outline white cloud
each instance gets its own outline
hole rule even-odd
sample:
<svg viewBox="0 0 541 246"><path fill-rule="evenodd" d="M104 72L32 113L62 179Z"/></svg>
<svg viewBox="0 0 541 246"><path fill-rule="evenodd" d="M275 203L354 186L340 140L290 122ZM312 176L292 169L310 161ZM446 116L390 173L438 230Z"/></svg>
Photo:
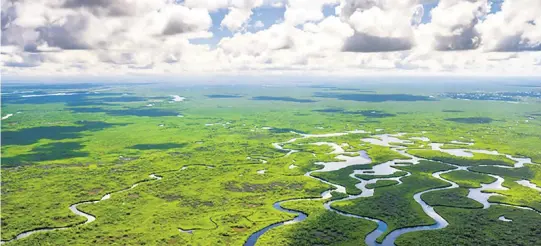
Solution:
<svg viewBox="0 0 541 246"><path fill-rule="evenodd" d="M540 22L541 3L524 0L505 0L500 11L489 15L487 0L441 0L431 12L431 23L420 24L424 11L421 4L426 0L311 0L225 0L213 1L187 0L180 4L170 0L27 0L2 3L2 73L10 75L123 74L257 74L292 73L360 75L378 73L447 73L530 74L541 73L541 37ZM216 37L221 40L214 46L192 44L190 39L214 37L211 31L212 20L209 13L221 9L229 11L223 20L214 20L235 33L230 37ZM261 20L251 20L260 8L275 7L280 4L285 4L283 20L266 27ZM325 6L333 6L339 2L335 15L324 17L322 11Z"/></svg>
<svg viewBox="0 0 541 246"><path fill-rule="evenodd" d="M184 5L191 8L202 8L206 9L210 11L215 11L222 8L226 8L229 7L231 1L229 0L184 0Z"/></svg>
<svg viewBox="0 0 541 246"><path fill-rule="evenodd" d="M158 27L162 30L160 34L165 35L173 35L189 33L200 32L204 32L210 28L212 24L211 18L207 11L203 9L190 9L183 6L175 5L163 9L159 12L154 12L153 15L154 20L153 21L159 25L163 25L164 20L166 25Z"/></svg>
<svg viewBox="0 0 541 246"><path fill-rule="evenodd" d="M489 9L489 5L487 0L441 0L436 7L431 11L432 21L424 27L429 34L427 38L432 39L432 46L437 50L464 50L477 48L481 42L480 35L475 27L482 17L486 15Z"/></svg>
<svg viewBox="0 0 541 246"><path fill-rule="evenodd" d="M284 16L285 22L295 26L298 25L303 24L309 21L318 21L324 19L323 8L326 5L330 5L338 3L338 0L289 0L286 6L286 10Z"/></svg>
<svg viewBox="0 0 541 246"><path fill-rule="evenodd" d="M510 0L502 2L502 11L488 15L484 21L477 26L482 38L483 48L488 51L509 51L532 50L541 50L541 1L523 0Z"/></svg>
<svg viewBox="0 0 541 246"><path fill-rule="evenodd" d="M414 43L414 26L418 23L424 10L417 0L394 1L376 0L343 0L337 10L342 20L350 24L355 30L355 34L344 44L343 51L362 52L382 52L402 50L407 50L411 49Z"/></svg>
<svg viewBox="0 0 541 246"><path fill-rule="evenodd" d="M41 54L42 57L62 57L58 53L72 53L67 50L93 50L92 54L103 61L124 64L132 63L142 59L135 59L135 53L145 53L145 50L167 49L166 45L170 39L176 39L180 41L195 37L207 37L213 34L206 31L210 28L212 22L207 10L203 9L193 9L163 1L130 1L130 6L119 10L120 6L127 3L126 0L104 1L69 0L64 2L60 1L43 1L39 2L25 1L10 3L2 3L2 18L5 31L2 36L2 45L12 45L18 47L19 52L55 52L55 54Z"/></svg>
<svg viewBox="0 0 541 246"><path fill-rule="evenodd" d="M251 9L230 8L229 12L224 18L221 23L221 26L223 26L234 32L239 30L243 28L244 25L248 22L250 18L253 13Z"/></svg>
<svg viewBox="0 0 541 246"><path fill-rule="evenodd" d="M254 23L254 28L256 29L260 29L265 27L265 24L261 21L259 20Z"/></svg>
<svg viewBox="0 0 541 246"><path fill-rule="evenodd" d="M252 9L260 6L263 4L263 0L232 0L230 3L229 12L224 18L221 23L221 26L225 27L234 32L244 29L245 26L248 22L253 13Z"/></svg>

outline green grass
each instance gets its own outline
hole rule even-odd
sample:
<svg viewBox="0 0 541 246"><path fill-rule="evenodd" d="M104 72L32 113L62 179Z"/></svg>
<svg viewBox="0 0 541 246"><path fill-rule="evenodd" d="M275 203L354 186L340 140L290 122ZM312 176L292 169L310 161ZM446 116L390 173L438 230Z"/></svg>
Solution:
<svg viewBox="0 0 541 246"><path fill-rule="evenodd" d="M495 167L475 167L471 169L477 172L497 175L503 177L505 181L502 185L510 190L498 190L493 192L501 194L504 196L492 196L488 201L494 202L510 204L512 205L525 206L541 211L541 197L540 192L528 187L517 184L515 181L523 179L529 180L533 183L539 185L541 184L541 166L534 164L528 164L523 167L514 169L510 169Z"/></svg>
<svg viewBox="0 0 541 246"><path fill-rule="evenodd" d="M382 146L374 145L370 145L370 147L367 151L367 154L371 157L372 161L372 163L376 164L377 163L382 163L396 159L404 159L402 160L408 159L410 159L405 156L404 156L397 152L390 150L390 148Z"/></svg>
<svg viewBox="0 0 541 246"><path fill-rule="evenodd" d="M527 179L541 187L541 166L536 164L530 165L532 164L526 164L525 166L520 168L510 169L498 167L471 167L470 169L475 172L491 174L501 176L507 179L518 180L523 179Z"/></svg>
<svg viewBox="0 0 541 246"><path fill-rule="evenodd" d="M440 214L449 222L449 226L443 229L438 230L414 232L403 235L397 239L396 246L409 245L512 245L541 245L541 240L540 236L541 228L538 226L541 222L541 216L531 211L500 206L492 206L487 209L467 209L444 207L435 207L436 212ZM497 219L501 216L514 221L506 222Z"/></svg>
<svg viewBox="0 0 541 246"><path fill-rule="evenodd" d="M383 187L390 186L398 184L398 181L392 180L379 180L375 183L367 184L366 187L368 189L373 189Z"/></svg>
<svg viewBox="0 0 541 246"><path fill-rule="evenodd" d="M348 194L355 195L362 193L358 188L354 185L361 182L356 179L349 176L355 170L366 169L370 169L373 165L353 165L355 166L350 166L335 171L325 172L315 172L310 175L317 177L332 183L341 185L345 187Z"/></svg>
<svg viewBox="0 0 541 246"><path fill-rule="evenodd" d="M129 191L115 194L108 200L96 204L80 205L80 209L95 215L98 219L88 226L82 226L77 229L54 232L55 236L51 237L46 234L38 234L23 241L27 244L52 244L56 243L67 244L84 244L89 242L100 244L112 244L116 243L135 244L143 243L158 244L172 240L182 244L202 240L210 243L223 244L241 244L249 234L268 224L291 218L290 214L282 213L272 208L272 204L277 200L288 199L305 195L317 197L322 190L321 183L315 182L305 183L313 179L284 178L280 181L274 181L272 177L262 177L256 173L254 168L245 168L241 169L230 167L221 168L191 167L186 170L162 173L164 179L143 184ZM194 236L177 233L179 228L195 230ZM236 177L242 174L244 178L240 182ZM101 237L105 234L118 236L112 237ZM219 190L221 195L216 197L215 190ZM83 235L76 236L83 230Z"/></svg>
<svg viewBox="0 0 541 246"><path fill-rule="evenodd" d="M432 160L463 166L495 165L510 166L514 166L514 162L506 157L493 155L475 153L473 158L455 156L450 154L435 150L413 149L408 151L408 153L420 157Z"/></svg>
<svg viewBox="0 0 541 246"><path fill-rule="evenodd" d="M364 180L369 180L379 178L386 178L401 177L407 175L407 172L401 171L397 171L397 172L387 175L374 175L360 174L356 174L355 176Z"/></svg>
<svg viewBox="0 0 541 246"><path fill-rule="evenodd" d="M474 200L467 197L470 189L462 188L453 188L455 189L440 190L426 193L421 196L421 199L431 206L442 206L463 208L478 209L484 208L482 204Z"/></svg>
<svg viewBox="0 0 541 246"><path fill-rule="evenodd" d="M332 191L331 192L332 197L331 200L337 200L342 199L348 197L348 195L340 192Z"/></svg>
<svg viewBox="0 0 541 246"><path fill-rule="evenodd" d="M441 175L442 178L452 181L456 183L461 187L466 188L480 188L482 184L487 184L495 182L496 178L486 175L478 173L471 172L463 170L459 170L451 172L442 174Z"/></svg>
<svg viewBox="0 0 541 246"><path fill-rule="evenodd" d="M494 196L490 197L489 201L492 202L502 203L521 206L524 206L532 208L541 213L541 193L538 191L528 187L523 186L512 181L505 181L502 185L510 190L500 190L493 192L501 194L504 196Z"/></svg>

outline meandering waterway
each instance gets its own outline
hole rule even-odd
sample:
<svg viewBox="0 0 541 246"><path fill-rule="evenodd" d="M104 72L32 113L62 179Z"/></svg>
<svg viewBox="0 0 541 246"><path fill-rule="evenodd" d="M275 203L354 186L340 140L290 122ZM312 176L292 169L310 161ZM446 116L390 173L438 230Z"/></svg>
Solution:
<svg viewBox="0 0 541 246"><path fill-rule="evenodd" d="M400 186L402 178L412 174L408 172L405 176L386 178L376 178L369 180L363 180L357 177L356 174L389 175L399 170L392 166L414 165L425 159L411 155L406 152L406 147L394 144L411 144L411 141L398 138L405 135L405 132L397 134L383 134L361 139L361 141L382 146L386 146L411 159L398 159L372 166L371 169L354 170L349 176L360 181L356 185L362 192L358 195L350 195L341 199L328 201L323 205L325 209L344 216L368 220L377 223L377 228L365 237L365 243L370 246L393 246L397 238L406 233L417 231L442 229L450 224L420 197L430 192L460 187L455 182L442 178L440 174L461 170L468 171L469 166L461 166L445 163L456 168L450 170L435 172L432 176L450 184L446 187L430 189L414 194L413 198L422 208L425 213L434 220L435 224L395 229L383 239L381 244L376 240L387 231L388 227L384 221L373 218L356 215L334 209L331 205L336 202L372 196L375 190L366 188L367 184L375 183L379 180L394 180L399 183L395 184ZM345 156L340 144L325 142L317 142L312 144L330 146L334 150L329 154L338 154L339 162L319 162L315 164L324 165L323 169L308 172L304 175L335 187L333 189L323 192L318 200L325 200L332 197L331 191L346 193L345 187L321 179L310 175L315 172L327 172L341 169L349 166L367 164L371 163L370 158L364 151L358 157ZM497 179L494 183L484 184L479 188L473 188L469 190L468 197L481 203L485 209L491 205L500 205L536 211L528 207L491 203L487 202L490 196L499 195L495 193L488 193L487 190L507 190L502 185L504 180L501 176L489 175ZM253 246L264 233L274 228L305 220L307 216L304 212L282 208L282 201L273 204L274 209L284 212L296 214L294 219L273 224L266 227L252 234L243 246ZM461 149L442 149L443 143L430 143L431 149L462 157L473 157L473 153L481 153L495 155L503 155L496 151ZM520 168L525 164L532 163L530 158L522 158L505 155L508 158L516 162L514 166L505 168ZM295 142L298 138L294 138L282 143L272 143L275 148L287 152L286 157L298 151L293 149L284 149L283 145ZM302 138L339 136L347 135L354 132L314 135L302 134ZM521 179L517 183L537 190L541 188ZM409 138L429 142L429 138L423 137ZM510 222L503 215L500 220ZM313 199L294 199L288 201L303 200L315 200ZM451 143L459 143L455 141Z"/></svg>
<svg viewBox="0 0 541 246"><path fill-rule="evenodd" d="M155 180L159 180L163 177L153 174L149 174L150 180L145 180L134 183L131 187L114 192L108 193L103 196L100 200L84 201L73 204L69 206L70 211L77 215L85 217L86 221L82 223L77 224L63 227L40 228L27 231L19 234L14 238L10 240L6 241L1 241L0 244L2 244L27 237L35 233L42 232L54 231L59 230L65 230L73 227L78 225L91 223L97 219L94 215L85 212L78 209L78 206L85 204L91 204L98 203L102 201L110 199L112 195L127 191L132 189L138 186L139 184Z"/></svg>

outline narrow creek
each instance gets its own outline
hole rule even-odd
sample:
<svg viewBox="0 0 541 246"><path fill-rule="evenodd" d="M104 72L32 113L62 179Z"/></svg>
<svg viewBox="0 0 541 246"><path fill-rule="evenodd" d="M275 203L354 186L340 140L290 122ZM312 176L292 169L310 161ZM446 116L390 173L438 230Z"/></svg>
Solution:
<svg viewBox="0 0 541 246"><path fill-rule="evenodd" d="M431 189L416 193L413 197L416 202L420 205L425 213L430 217L436 221L436 223L431 225L424 226L420 226L404 228L400 228L393 231L386 236L381 245L387 246L388 245L394 245L394 243L398 237L406 233L417 231L430 230L434 230L444 228L448 226L448 222L442 217L437 213L435 212L434 208L421 199L421 196L426 193L436 191L450 189L459 187L459 185L454 182L444 179L439 175L459 170L467 170L467 167L461 167L453 165L456 169L447 170L433 173L432 176L436 178L451 184L451 186L440 188Z"/></svg>
<svg viewBox="0 0 541 246"><path fill-rule="evenodd" d="M376 178L369 180L362 180L354 175L359 174L365 174L382 175L391 174L398 170L390 166L412 165L418 164L420 160L427 160L407 153L404 146L393 145L389 143L406 143L410 141L396 138L404 134L383 134L374 136L378 138L371 138L361 139L362 141L377 145L386 146L411 159L397 159L373 166L372 169L356 170L349 176L360 181L355 185L363 192L358 195L349 195L344 198L323 203L324 208L344 216L368 220L377 223L377 228L365 237L365 243L370 246L394 246L397 238L406 233L418 231L443 229L450 224L434 210L434 208L421 199L421 195L431 192L460 187L456 183L441 177L442 174L460 170L468 171L469 166L461 166L445 163L456 168L450 170L435 172L431 176L450 184L446 187L430 189L414 194L413 198L422 208L425 213L436 222L431 225L410 227L395 229L386 236L381 243L376 242L378 238L387 231L388 227L384 221L373 218L356 215L334 209L331 205L336 202L350 200L362 197L373 196L374 190L365 188L367 184L374 183L380 180L394 180L399 183L395 184L400 186L402 178L412 174L408 172L404 176L388 178ZM345 153L337 144L333 143L318 142L317 145L327 144L334 149L332 154L340 154L336 157L343 162L315 163L324 166L324 168L306 173L305 175L335 187L322 193L321 198L309 199L293 199L287 201L314 200L323 200L331 198L331 191L346 193L346 188L310 175L315 172L325 172L338 170L347 166L372 163L361 160L351 160L341 154ZM508 189L502 186L504 179L499 176L488 174L498 180L490 184L482 184L482 188L471 188L468 197L483 204L485 209L492 205L500 205L539 212L527 207L487 202L491 195L500 195L495 193L487 193L486 190L503 190ZM280 211L295 214L295 218L290 220L276 223L268 226L250 235L244 246L254 246L259 238L266 232L277 227L305 220L308 216L304 212L283 208L281 204L284 200L273 204L274 208ZM441 152L453 153L459 156L469 156L470 152L487 153L501 155L497 151L469 150L460 149L455 151L451 150L445 150ZM532 162L530 158L516 158L509 155L504 156L516 162L513 167L501 166L507 168L518 168ZM283 148L282 145L295 142L298 138L294 138L282 143L272 143L275 148L287 152L286 156L299 151ZM303 138L337 136L345 135L353 132L313 135L301 134ZM527 181L520 181L520 185L531 186ZM360 156L370 159L364 151ZM433 149L442 150L438 144Z"/></svg>
<svg viewBox="0 0 541 246"><path fill-rule="evenodd" d="M134 183L131 187L117 191L105 194L100 200L84 201L73 204L69 206L69 210L73 213L79 216L82 216L86 218L85 222L63 227L40 228L27 231L23 232L19 234L15 237L13 239L4 241L0 241L0 244L2 244L25 238L35 233L61 230L65 230L76 226L90 223L96 220L96 217L91 214L82 211L78 209L78 205L89 204L93 204L98 203L102 201L110 199L112 195L130 190L138 186L139 184L162 179L162 177L154 174L149 174L150 180L145 180Z"/></svg>

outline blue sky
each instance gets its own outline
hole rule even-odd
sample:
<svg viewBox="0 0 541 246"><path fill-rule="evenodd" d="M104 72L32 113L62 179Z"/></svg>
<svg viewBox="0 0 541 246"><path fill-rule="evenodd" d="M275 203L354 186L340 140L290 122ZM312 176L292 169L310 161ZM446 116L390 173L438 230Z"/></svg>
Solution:
<svg viewBox="0 0 541 246"><path fill-rule="evenodd" d="M212 27L208 30L213 33L213 38L205 38L193 39L192 42L196 44L207 44L211 46L211 47L215 47L221 39L225 37L229 37L233 36L233 32L224 27L220 26L221 22L229 11L228 9L220 9L210 13L212 20ZM258 31L253 26L256 21L261 21L267 28L272 25L283 19L285 7L278 8L270 7L262 7L254 9L254 13L248 24L251 27L246 30L249 31ZM326 16L334 13L334 8L329 7L324 9L326 14Z"/></svg>

